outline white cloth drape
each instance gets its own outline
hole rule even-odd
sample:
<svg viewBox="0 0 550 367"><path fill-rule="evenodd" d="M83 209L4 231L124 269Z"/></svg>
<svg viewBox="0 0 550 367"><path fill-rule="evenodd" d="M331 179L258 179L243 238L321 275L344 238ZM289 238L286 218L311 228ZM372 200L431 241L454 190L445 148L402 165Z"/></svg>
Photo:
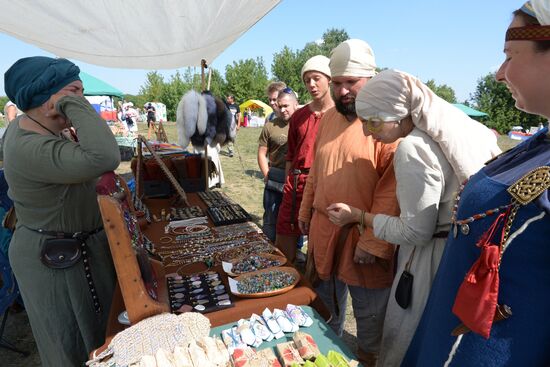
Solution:
<svg viewBox="0 0 550 367"><path fill-rule="evenodd" d="M99 1L79 0L0 0L0 7L5 14L0 19L0 31L62 57L108 67L150 69L171 69L187 66L199 66L202 58L211 63L225 49L278 4L281 0L121 0Z"/></svg>

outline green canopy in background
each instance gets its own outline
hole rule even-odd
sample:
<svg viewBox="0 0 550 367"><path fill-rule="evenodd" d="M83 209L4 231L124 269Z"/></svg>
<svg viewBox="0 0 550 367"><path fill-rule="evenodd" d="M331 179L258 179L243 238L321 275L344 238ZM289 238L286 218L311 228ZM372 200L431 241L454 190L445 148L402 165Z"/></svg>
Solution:
<svg viewBox="0 0 550 367"><path fill-rule="evenodd" d="M84 96L113 96L121 98L123 97L124 93L112 86L101 80L82 71L81 71L79 75L84 87Z"/></svg>
<svg viewBox="0 0 550 367"><path fill-rule="evenodd" d="M461 110L469 116L474 117L488 117L488 114L485 113L474 109L470 107L463 104L457 103L453 104L453 105Z"/></svg>

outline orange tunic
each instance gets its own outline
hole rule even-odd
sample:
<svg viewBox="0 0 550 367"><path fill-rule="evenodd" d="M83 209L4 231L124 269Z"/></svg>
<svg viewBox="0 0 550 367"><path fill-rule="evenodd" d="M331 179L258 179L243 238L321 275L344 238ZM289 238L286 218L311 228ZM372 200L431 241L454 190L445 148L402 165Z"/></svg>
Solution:
<svg viewBox="0 0 550 367"><path fill-rule="evenodd" d="M340 202L376 214L399 215L399 208L396 196L396 183L393 165L393 156L398 143L384 144L365 136L359 119L350 122L333 108L326 112L321 121L314 147L314 160L306 184L300 209L299 220L310 223L308 246L313 246L317 271L322 279L327 280L333 272L333 257L336 249L340 228L328 220L327 208L330 204ZM337 277L346 284L368 288L386 288L391 286L393 278L393 265L394 246L386 242L375 238L370 227L361 236L356 225L351 231L342 250L336 272ZM377 257L375 264L358 265L352 261L356 245Z"/></svg>

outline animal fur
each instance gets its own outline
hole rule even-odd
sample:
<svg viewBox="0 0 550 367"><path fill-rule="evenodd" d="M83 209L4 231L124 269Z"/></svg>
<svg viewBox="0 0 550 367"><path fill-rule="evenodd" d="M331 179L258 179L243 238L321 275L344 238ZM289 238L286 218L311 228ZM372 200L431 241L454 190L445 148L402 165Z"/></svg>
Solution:
<svg viewBox="0 0 550 367"><path fill-rule="evenodd" d="M229 139L230 128L231 124L234 119L233 115L225 103L219 99L217 99L218 113L218 120L216 140L219 141L220 145L224 145L228 143Z"/></svg>
<svg viewBox="0 0 550 367"><path fill-rule="evenodd" d="M208 120L205 135L205 139L206 143L212 146L215 146L215 144L212 144L216 133L216 127L218 120L217 108L215 98L208 92L203 92L204 99L205 98L208 116Z"/></svg>
<svg viewBox="0 0 550 367"><path fill-rule="evenodd" d="M200 135L204 135L204 134L206 130L208 118L207 105L206 101L203 95L201 93L199 96L199 106L197 122L197 131Z"/></svg>

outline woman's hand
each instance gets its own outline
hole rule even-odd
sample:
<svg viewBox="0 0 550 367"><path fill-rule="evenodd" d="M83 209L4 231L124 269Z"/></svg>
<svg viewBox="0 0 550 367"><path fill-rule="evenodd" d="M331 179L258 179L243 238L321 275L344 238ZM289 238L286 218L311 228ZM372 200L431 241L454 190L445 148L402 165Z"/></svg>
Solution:
<svg viewBox="0 0 550 367"><path fill-rule="evenodd" d="M308 223L298 220L298 225L301 232L305 235L307 235L309 232L309 223Z"/></svg>
<svg viewBox="0 0 550 367"><path fill-rule="evenodd" d="M373 264L375 263L376 257L373 255L363 250L357 246L356 247L353 259L355 263L363 265L364 264Z"/></svg>
<svg viewBox="0 0 550 367"><path fill-rule="evenodd" d="M333 223L341 227L349 223L359 222L359 216L362 212L358 209L343 203L336 203L328 206L327 209L329 220Z"/></svg>

